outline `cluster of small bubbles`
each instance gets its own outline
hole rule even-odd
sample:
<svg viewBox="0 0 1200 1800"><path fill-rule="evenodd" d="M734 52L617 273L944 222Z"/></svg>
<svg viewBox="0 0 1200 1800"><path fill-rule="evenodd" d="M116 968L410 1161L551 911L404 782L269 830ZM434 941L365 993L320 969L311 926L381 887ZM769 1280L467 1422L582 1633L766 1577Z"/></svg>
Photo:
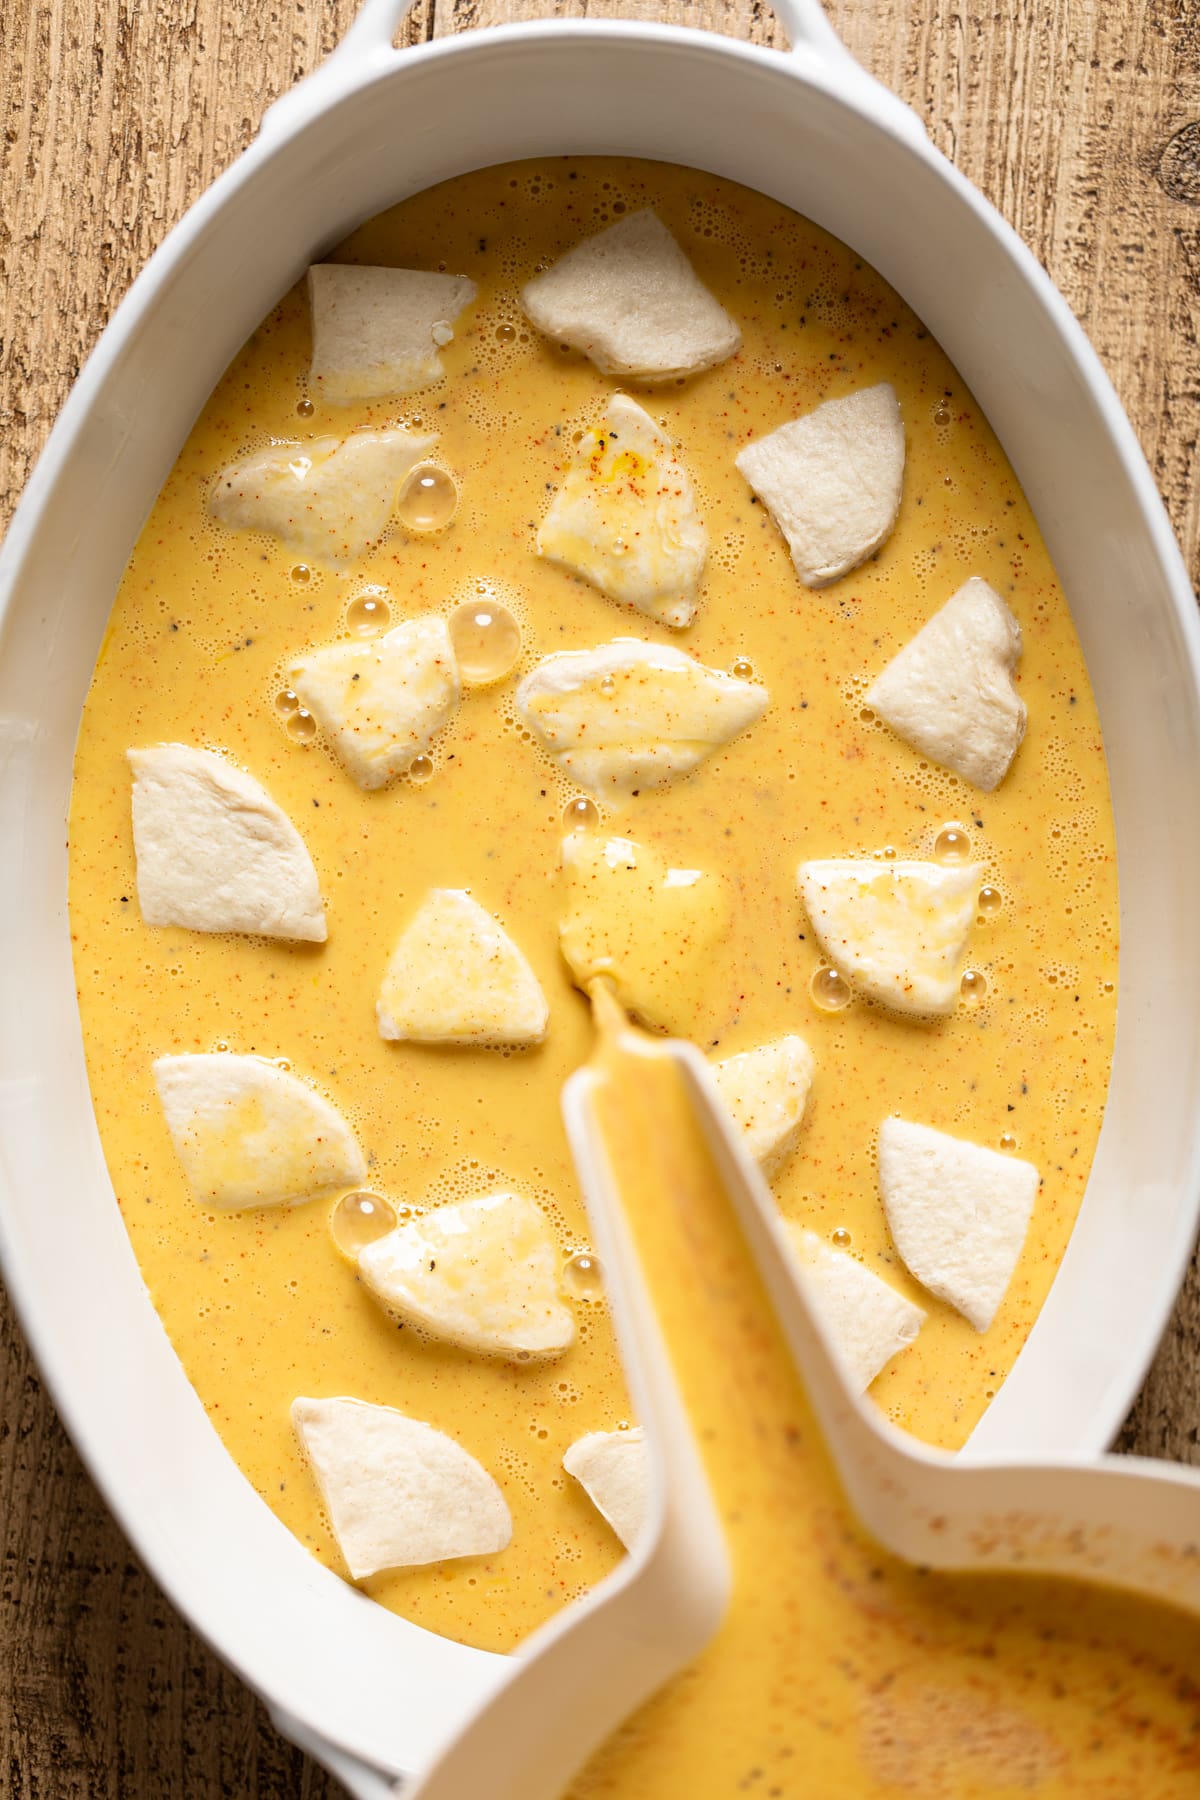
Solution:
<svg viewBox="0 0 1200 1800"><path fill-rule="evenodd" d="M385 629L390 621L390 610L383 588L368 588L351 600L346 611L346 623L351 630L360 635L368 635Z"/></svg>
<svg viewBox="0 0 1200 1800"><path fill-rule="evenodd" d="M594 801L585 796L579 796L567 803L563 810L563 823L568 830L592 829L600 822L599 810Z"/></svg>
<svg viewBox="0 0 1200 1800"><path fill-rule="evenodd" d="M843 1227L838 1227L831 1232L831 1241L838 1248L844 1250L849 1248L852 1243L852 1236L849 1230Z"/></svg>
<svg viewBox="0 0 1200 1800"><path fill-rule="evenodd" d="M829 966L822 966L815 971L810 982L810 993L813 1003L822 1011L833 1012L843 1010L851 1001L852 991L840 972Z"/></svg>
<svg viewBox="0 0 1200 1800"><path fill-rule="evenodd" d="M933 410L932 417L934 425L940 428L948 426L951 422L952 415L944 399L939 399Z"/></svg>
<svg viewBox="0 0 1200 1800"><path fill-rule="evenodd" d="M986 917L993 917L1001 910L1003 902L1000 890L991 885L985 885L980 890L978 897L978 907L981 914Z"/></svg>
<svg viewBox="0 0 1200 1800"><path fill-rule="evenodd" d="M332 1207L329 1217L329 1230L337 1250L350 1261L356 1261L358 1252L394 1229L397 1223L397 1211L386 1198L366 1191L353 1191L340 1197Z"/></svg>
<svg viewBox="0 0 1200 1800"><path fill-rule="evenodd" d="M506 608L492 599L464 603L453 613L449 622L449 632L461 674L469 684L488 685L506 677L517 663L521 648L521 633L517 621Z"/></svg>
<svg viewBox="0 0 1200 1800"><path fill-rule="evenodd" d="M276 693L275 700L275 705L280 714L289 715L295 713L300 707L299 697L291 688L285 688Z"/></svg>
<svg viewBox="0 0 1200 1800"><path fill-rule="evenodd" d="M603 1298L604 1290L603 1271L599 1261L591 1252L577 1252L566 1263L563 1272L563 1283L569 1295L580 1300L593 1301Z"/></svg>
<svg viewBox="0 0 1200 1800"><path fill-rule="evenodd" d="M939 861L948 864L959 864L965 862L970 854L970 841L967 834L960 825L952 823L944 826L935 839L933 849L935 858Z"/></svg>
<svg viewBox="0 0 1200 1800"><path fill-rule="evenodd" d="M311 712L300 705L288 715L285 728L293 739L301 743L309 743L316 737L317 723Z"/></svg>
<svg viewBox="0 0 1200 1800"><path fill-rule="evenodd" d="M302 398L297 402L296 409L297 415L303 418L311 418L315 412L315 407L313 402L307 398Z"/></svg>
<svg viewBox="0 0 1200 1800"><path fill-rule="evenodd" d="M963 1000L969 1003L978 1005L986 998L988 990L987 978L980 970L968 969L963 974L960 983L960 990Z"/></svg>
<svg viewBox="0 0 1200 1800"><path fill-rule="evenodd" d="M910 567L915 578L920 582L928 581L937 572L939 551L935 545L913 552L910 558Z"/></svg>
<svg viewBox="0 0 1200 1800"><path fill-rule="evenodd" d="M452 476L437 465L428 462L418 464L409 474L400 490L396 507L396 514L402 525L410 531L429 533L444 530L452 521L458 505L458 488Z"/></svg>
<svg viewBox="0 0 1200 1800"><path fill-rule="evenodd" d="M292 580L304 585L312 579L312 570L308 565L301 563L294 566L290 572Z"/></svg>

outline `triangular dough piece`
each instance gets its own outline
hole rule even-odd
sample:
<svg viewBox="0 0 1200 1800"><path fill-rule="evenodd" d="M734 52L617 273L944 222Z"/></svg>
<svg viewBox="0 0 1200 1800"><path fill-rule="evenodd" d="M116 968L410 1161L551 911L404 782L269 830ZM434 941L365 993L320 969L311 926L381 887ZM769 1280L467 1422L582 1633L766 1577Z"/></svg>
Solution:
<svg viewBox="0 0 1200 1800"><path fill-rule="evenodd" d="M893 1116L882 1123L879 1142L880 1187L889 1228L899 1254L914 1277L932 1293L957 1308L979 1332L987 1331L1007 1290L1023 1246L1039 1184L1039 1172L1032 1164Z"/></svg>
<svg viewBox="0 0 1200 1800"><path fill-rule="evenodd" d="M744 1138L747 1151L757 1161L768 1179L776 1173L794 1149L804 1115L814 1071L814 1060L808 1045L799 1036L790 1034L756 1048L710 1064L720 1094Z"/></svg>
<svg viewBox="0 0 1200 1800"><path fill-rule="evenodd" d="M454 320L476 295L475 284L465 277L406 269L322 263L309 268L308 279L313 341L310 380L314 396L336 405L407 393L433 383L443 372L438 347L452 340Z"/></svg>
<svg viewBox="0 0 1200 1800"><path fill-rule="evenodd" d="M294 692L319 723L340 761L360 787L370 790L383 786L428 750L434 737L456 712L462 689L446 622L438 615L425 615L402 623L377 640L338 643L310 652L291 665L288 676Z"/></svg>
<svg viewBox="0 0 1200 1800"><path fill-rule="evenodd" d="M821 948L851 985L896 1011L918 1015L942 1015L952 1011L960 991L962 964L976 911L982 868L979 864L945 865L914 860L883 863L867 860L834 859L801 864L798 873L799 889Z"/></svg>
<svg viewBox="0 0 1200 1800"><path fill-rule="evenodd" d="M152 926L175 925L198 931L247 933L300 941L325 942L326 924L317 877L310 855L292 823L255 779L218 754L181 744L164 744L126 752L133 772L132 813L139 907L145 922Z"/></svg>
<svg viewBox="0 0 1200 1800"><path fill-rule="evenodd" d="M227 525L268 533L281 539L293 552L337 569L357 559L377 541L388 527L401 482L437 443L437 434L416 434L398 426L375 431L357 431L346 437L323 436L304 443L276 445L253 454L220 472L209 501L213 515Z"/></svg>
<svg viewBox="0 0 1200 1800"><path fill-rule="evenodd" d="M570 1446L563 1458L563 1468L577 1481L626 1548L632 1550L648 1517L650 1498L650 1463L642 1427L634 1427L626 1430L587 1433Z"/></svg>
<svg viewBox="0 0 1200 1800"><path fill-rule="evenodd" d="M562 855L567 878L566 910L560 926L560 947L575 980L583 990L599 975L609 978L622 1005L649 1025L684 1036L701 1037L709 1009L718 948L729 934L730 906L727 888L718 876L699 870L668 867L656 853L628 838L606 838L580 831L563 840Z"/></svg>
<svg viewBox="0 0 1200 1800"><path fill-rule="evenodd" d="M430 889L398 942L384 976L376 1009L380 1034L386 1039L488 1045L537 1044L545 1038L550 1008L529 963L500 924L464 890Z"/></svg>
<svg viewBox="0 0 1200 1800"><path fill-rule="evenodd" d="M258 1056L215 1053L165 1056L154 1061L153 1070L166 1122L193 1196L199 1204L231 1211L300 1203L359 1184L366 1176L366 1164L351 1129L326 1099L293 1074Z"/></svg>
<svg viewBox="0 0 1200 1800"><path fill-rule="evenodd" d="M523 288L522 303L533 324L547 335L585 353L604 374L633 376L647 382L660 382L709 369L735 353L741 342L740 328L699 281L683 251L654 213L648 210L632 214L581 243Z"/></svg>
<svg viewBox="0 0 1200 1800"><path fill-rule="evenodd" d="M988 793L994 790L1006 774L1024 734L1027 714L1011 678L1022 653L1021 633L1015 617L995 590L981 578L970 578L881 672L864 699L896 733L923 754Z"/></svg>
<svg viewBox="0 0 1200 1800"><path fill-rule="evenodd" d="M767 689L702 665L678 649L631 639L619 639L591 650L558 652L545 658L519 683L514 701L518 715L567 776L600 799L619 805L632 793L661 786L683 776L757 720L768 702Z"/></svg>
<svg viewBox="0 0 1200 1800"><path fill-rule="evenodd" d="M707 553L707 532L699 516L691 483L669 440L642 407L627 396L618 393L609 400L604 425L585 432L537 535L538 554L585 578L611 598L677 629L690 624L696 612L696 596Z"/></svg>
<svg viewBox="0 0 1200 1800"><path fill-rule="evenodd" d="M736 465L768 509L788 542L797 575L810 589L827 586L860 564L884 542L894 526L900 507L905 455L904 430L896 394L889 384L883 383L819 405L815 410L751 444L736 457Z"/></svg>
<svg viewBox="0 0 1200 1800"><path fill-rule="evenodd" d="M927 1314L853 1257L824 1243L815 1233L788 1221L786 1228L796 1252L809 1299L836 1347L855 1390L862 1393L898 1352L914 1342Z"/></svg>
<svg viewBox="0 0 1200 1800"><path fill-rule="evenodd" d="M402 1225L359 1251L358 1268L365 1285L392 1315L443 1340L480 1353L516 1360L555 1357L569 1348L576 1334L573 1316L560 1297L558 1274L561 1257L546 1216L532 1201L509 1191L438 1208Z"/></svg>
<svg viewBox="0 0 1200 1800"><path fill-rule="evenodd" d="M508 1547L512 1533L511 1515L498 1485L473 1457L450 1437L393 1409L346 1397L319 1399L300 1397L293 1402L290 1416L317 1483L339 1548L354 1581L384 1571L470 1556L494 1554Z"/></svg>

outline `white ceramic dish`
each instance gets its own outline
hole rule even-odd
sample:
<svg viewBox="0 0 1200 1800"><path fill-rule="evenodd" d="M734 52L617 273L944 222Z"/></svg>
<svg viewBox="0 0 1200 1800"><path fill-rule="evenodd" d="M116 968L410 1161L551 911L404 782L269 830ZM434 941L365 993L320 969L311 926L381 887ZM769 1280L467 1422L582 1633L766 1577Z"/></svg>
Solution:
<svg viewBox="0 0 1200 1800"><path fill-rule="evenodd" d="M901 291L951 355L991 419L1035 508L1075 614L1105 727L1118 832L1124 944L1117 1048L1108 1114L1079 1224L1050 1298L1014 1371L973 1438L972 1450L1006 1453L1098 1449L1121 1421L1168 1315L1195 1230L1200 1191L1195 1099L1200 1089L1200 943L1192 923L1200 882L1200 819L1192 792L1200 760L1200 636L1192 593L1151 478L1113 392L1068 310L1020 241L928 142L915 116L848 59L814 0L786 0L791 56L677 28L573 21L513 27L392 51L402 0L370 0L337 54L268 113L259 140L189 213L129 292L75 388L31 481L0 559L0 945L0 1254L24 1326L70 1432L123 1526L176 1604L271 1705L280 1721L366 1796L385 1788L368 1770L418 1770L499 1677L500 1659L447 1644L377 1608L316 1564L258 1500L218 1443L148 1301L111 1193L86 1084L67 929L65 825L78 717L113 594L141 523L192 422L229 358L301 270L360 220L409 193L470 168L528 155L623 152L711 169L790 204L851 244Z"/></svg>

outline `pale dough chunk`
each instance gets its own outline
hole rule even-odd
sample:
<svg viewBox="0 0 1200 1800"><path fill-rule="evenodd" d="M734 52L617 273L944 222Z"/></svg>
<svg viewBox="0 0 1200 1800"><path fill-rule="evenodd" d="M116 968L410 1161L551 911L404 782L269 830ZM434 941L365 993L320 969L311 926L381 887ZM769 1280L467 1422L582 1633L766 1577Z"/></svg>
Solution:
<svg viewBox="0 0 1200 1800"><path fill-rule="evenodd" d="M416 434L399 427L357 432L345 437L324 436L305 443L274 445L251 455L221 472L211 494L212 513L226 525L270 533L279 538L295 553L336 568L356 559L380 538L390 522L400 483L437 443L437 434Z"/></svg>
<svg viewBox="0 0 1200 1800"><path fill-rule="evenodd" d="M366 1177L366 1164L353 1133L332 1105L304 1081L265 1059L251 1055L210 1053L161 1056L152 1069L167 1124L192 1195L199 1204L233 1211L299 1203L355 1185Z"/></svg>
<svg viewBox="0 0 1200 1800"><path fill-rule="evenodd" d="M443 372L438 347L451 340L453 322L476 295L475 285L465 277L406 269L321 263L309 267L308 284L312 324L311 384L315 396L337 405L410 392L436 381Z"/></svg>
<svg viewBox="0 0 1200 1800"><path fill-rule="evenodd" d="M345 1397L326 1399L298 1397L291 1406L291 1419L315 1478L342 1556L356 1582L381 1571L498 1552L506 1548L513 1534L510 1512L498 1485L479 1463L449 1436L392 1408Z"/></svg>
<svg viewBox="0 0 1200 1800"><path fill-rule="evenodd" d="M880 1126L879 1177L885 1213L896 1248L909 1270L929 1291L958 1309L980 1333L988 1329L1006 1292L1023 1246L1039 1183L1039 1172L1033 1164L892 1116Z"/></svg>
<svg viewBox="0 0 1200 1800"><path fill-rule="evenodd" d="M547 335L586 354L604 374L633 376L647 382L659 382L709 369L735 353L741 344L740 328L701 283L674 238L651 210L632 214L581 243L523 288L522 303L533 324Z"/></svg>
<svg viewBox="0 0 1200 1800"><path fill-rule="evenodd" d="M310 652L293 663L288 674L294 693L319 722L337 756L360 787L374 790L409 768L414 759L428 750L435 735L452 717L462 696L459 674L446 623L440 616L426 615L405 621L377 640L339 643Z"/></svg>
<svg viewBox="0 0 1200 1800"><path fill-rule="evenodd" d="M609 978L622 1005L650 1025L686 1036L698 1035L697 1021L706 1006L716 951L728 934L731 904L721 878L700 870L668 867L656 853L630 839L575 832L563 841L562 856L567 878L567 907L560 925L560 947L576 982L583 990L600 975Z"/></svg>
<svg viewBox="0 0 1200 1800"><path fill-rule="evenodd" d="M619 639L591 650L559 652L543 659L519 684L515 698L517 713L566 775L599 798L618 805L634 792L661 786L688 773L759 718L768 701L767 689L702 665L678 649L630 639Z"/></svg>
<svg viewBox="0 0 1200 1800"><path fill-rule="evenodd" d="M376 1009L380 1034L386 1039L488 1045L537 1044L545 1038L549 1014L548 1004L530 965L500 924L464 890L431 889L399 939L384 976Z"/></svg>
<svg viewBox="0 0 1200 1800"><path fill-rule="evenodd" d="M797 1255L808 1298L833 1342L856 1391L863 1392L893 1357L916 1339L927 1314L853 1257L824 1243L815 1233L788 1221L786 1228Z"/></svg>
<svg viewBox="0 0 1200 1800"><path fill-rule="evenodd" d="M1026 709L1011 679L1023 649L1019 624L1003 600L985 580L971 577L888 664L866 694L866 702L901 737L926 756L988 793L995 789L1006 774L1026 729Z"/></svg>
<svg viewBox="0 0 1200 1800"><path fill-rule="evenodd" d="M737 467L766 506L786 538L799 579L811 589L827 586L860 564L884 542L894 526L900 507L905 455L904 430L897 398L890 384L882 383L827 402L748 446L736 458Z"/></svg>
<svg viewBox="0 0 1200 1800"><path fill-rule="evenodd" d="M768 1177L774 1175L794 1149L804 1115L814 1071L814 1059L808 1046L798 1035L790 1035L711 1064L712 1074L722 1098L744 1138L746 1148Z"/></svg>
<svg viewBox="0 0 1200 1800"><path fill-rule="evenodd" d="M626 1548L632 1549L645 1524L650 1504L650 1465L643 1429L636 1427L621 1431L587 1433L570 1446L563 1458L563 1467L581 1486Z"/></svg>
<svg viewBox="0 0 1200 1800"><path fill-rule="evenodd" d="M323 942L328 934L314 863L294 826L256 780L218 754L180 744L165 744L126 752L133 772L132 815L139 907L147 925L176 925L197 931L249 933L292 940Z"/></svg>
<svg viewBox="0 0 1200 1800"><path fill-rule="evenodd" d="M982 868L977 864L947 865L917 861L831 860L802 863L797 874L801 895L821 948L851 985L898 1012L933 1016L951 1012L959 995L962 964L975 915Z"/></svg>
<svg viewBox="0 0 1200 1800"><path fill-rule="evenodd" d="M558 1281L559 1251L546 1217L533 1202L517 1194L502 1192L439 1208L403 1225L359 1251L358 1268L365 1285L391 1314L439 1338L476 1352L516 1360L555 1357L570 1347L575 1337L574 1317L561 1300Z"/></svg>
<svg viewBox="0 0 1200 1800"><path fill-rule="evenodd" d="M639 404L618 393L609 399L605 424L585 432L537 535L537 553L590 581L606 595L676 629L690 625L696 610L696 596L707 553L707 532L699 516L692 487L670 441Z"/></svg>

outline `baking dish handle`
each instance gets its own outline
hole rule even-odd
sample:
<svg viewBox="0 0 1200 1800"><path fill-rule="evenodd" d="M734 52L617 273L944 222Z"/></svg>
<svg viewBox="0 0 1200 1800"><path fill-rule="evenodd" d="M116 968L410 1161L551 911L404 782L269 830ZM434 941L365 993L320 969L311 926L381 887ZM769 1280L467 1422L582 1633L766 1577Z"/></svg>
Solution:
<svg viewBox="0 0 1200 1800"><path fill-rule="evenodd" d="M318 68L268 108L260 125L260 135L272 137L277 129L290 127L295 114L308 111L316 91L357 86L373 66L383 68L392 59L396 34L413 0L364 0L345 36ZM911 138L926 139L925 127L915 112L890 89L870 74L851 54L831 24L821 0L772 0L773 9L789 40L789 53L851 77L856 85L868 91L872 109Z"/></svg>

